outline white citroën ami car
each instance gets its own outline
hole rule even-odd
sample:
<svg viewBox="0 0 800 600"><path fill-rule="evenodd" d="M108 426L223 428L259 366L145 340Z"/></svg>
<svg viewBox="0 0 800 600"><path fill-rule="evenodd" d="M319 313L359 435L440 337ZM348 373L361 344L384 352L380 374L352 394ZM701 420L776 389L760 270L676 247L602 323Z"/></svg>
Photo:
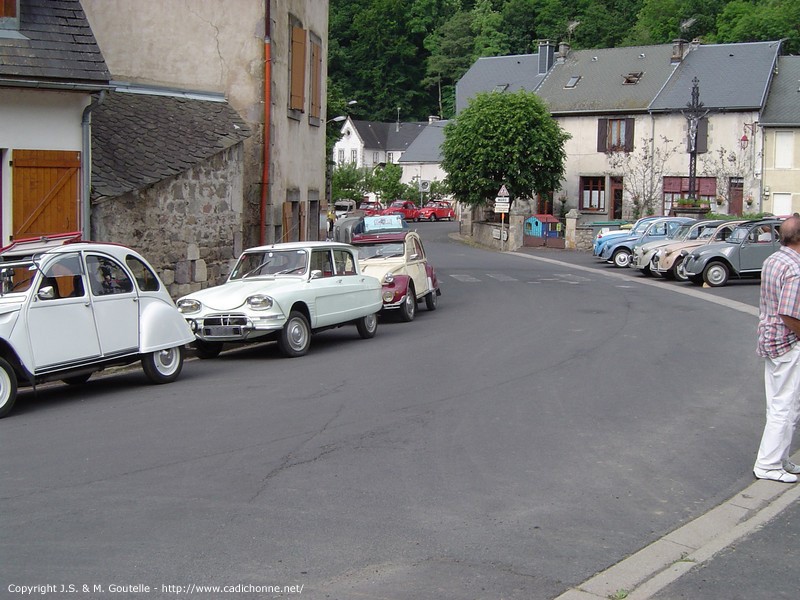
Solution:
<svg viewBox="0 0 800 600"><path fill-rule="evenodd" d="M281 353L288 357L302 356L307 353L313 333L353 323L362 339L373 338L377 329L376 313L382 309L381 281L360 271L355 248L345 243L308 241L272 244L248 249L241 255L226 282L179 298L177 307L187 320L196 337L194 345L199 358L212 358L218 355L224 343L277 341Z"/></svg>
<svg viewBox="0 0 800 600"><path fill-rule="evenodd" d="M81 242L79 232L17 241L0 250L0 417L6 416L13 407L19 386L59 380L72 385L85 383L93 373L107 367L141 361L144 372L152 383L174 382L182 369L185 346L195 338L153 268L140 254L126 247L114 244Z"/></svg>

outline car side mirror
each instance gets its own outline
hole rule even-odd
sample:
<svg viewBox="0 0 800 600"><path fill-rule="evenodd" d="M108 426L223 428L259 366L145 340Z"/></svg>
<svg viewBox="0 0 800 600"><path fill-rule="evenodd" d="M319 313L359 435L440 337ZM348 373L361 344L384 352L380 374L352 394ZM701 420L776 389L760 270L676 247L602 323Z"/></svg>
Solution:
<svg viewBox="0 0 800 600"><path fill-rule="evenodd" d="M45 286L39 290L37 295L39 299L46 300L55 299L55 291L53 286Z"/></svg>
<svg viewBox="0 0 800 600"><path fill-rule="evenodd" d="M315 269L310 272L310 280L313 280L318 279L323 277L323 273L321 270Z"/></svg>

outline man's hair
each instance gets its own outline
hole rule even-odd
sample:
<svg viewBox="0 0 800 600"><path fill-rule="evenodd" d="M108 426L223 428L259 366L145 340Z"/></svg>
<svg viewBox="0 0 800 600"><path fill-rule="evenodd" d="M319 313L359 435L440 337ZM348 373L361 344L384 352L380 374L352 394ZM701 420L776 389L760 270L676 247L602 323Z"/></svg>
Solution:
<svg viewBox="0 0 800 600"><path fill-rule="evenodd" d="M800 244L800 218L793 216L786 219L780 226L781 245L787 246Z"/></svg>

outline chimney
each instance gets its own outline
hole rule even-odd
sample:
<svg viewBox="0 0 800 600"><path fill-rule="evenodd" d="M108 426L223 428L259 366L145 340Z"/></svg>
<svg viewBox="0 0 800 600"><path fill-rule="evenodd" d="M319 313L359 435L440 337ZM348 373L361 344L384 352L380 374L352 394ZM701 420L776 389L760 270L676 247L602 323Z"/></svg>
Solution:
<svg viewBox="0 0 800 600"><path fill-rule="evenodd" d="M569 43L562 41L559 45L558 56L558 60L556 61L560 64L563 64L570 51L570 47Z"/></svg>
<svg viewBox="0 0 800 600"><path fill-rule="evenodd" d="M440 119L441 118L437 115L429 115L428 118L428 123L431 124L439 121Z"/></svg>
<svg viewBox="0 0 800 600"><path fill-rule="evenodd" d="M555 49L554 44L545 39L539 41L538 52L538 74L543 75L549 72L554 63Z"/></svg>
<svg viewBox="0 0 800 600"><path fill-rule="evenodd" d="M683 57L687 42L683 39L678 38L678 39L673 40L673 46L672 50L671 63L675 64L681 62Z"/></svg>

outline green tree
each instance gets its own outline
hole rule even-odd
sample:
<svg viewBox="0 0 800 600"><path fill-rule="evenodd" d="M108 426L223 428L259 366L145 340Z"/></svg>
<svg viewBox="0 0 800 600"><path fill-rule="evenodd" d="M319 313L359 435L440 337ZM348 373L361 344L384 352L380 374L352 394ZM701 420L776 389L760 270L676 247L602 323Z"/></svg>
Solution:
<svg viewBox="0 0 800 600"><path fill-rule="evenodd" d="M502 15L494 9L491 0L478 0L473 11L472 30L474 34L474 52L476 57L497 56L508 54L509 49L507 36L500 29L502 22Z"/></svg>
<svg viewBox="0 0 800 600"><path fill-rule="evenodd" d="M402 175L402 167L393 163L388 163L384 166L375 168L366 178L367 189L377 195L382 202L386 204L402 196L404 189L404 185L400 182Z"/></svg>
<svg viewBox="0 0 800 600"><path fill-rule="evenodd" d="M455 84L471 66L475 59L473 51L472 12L463 11L456 14L425 39L425 47L430 53L426 67L426 78L421 82L423 86L435 89L438 97L438 115L448 119L454 114L455 100Z"/></svg>
<svg viewBox="0 0 800 600"><path fill-rule="evenodd" d="M352 163L345 163L334 168L332 174L332 198L334 202L341 199L353 199L358 201L363 197L366 190L365 175L363 170Z"/></svg>
<svg viewBox="0 0 800 600"><path fill-rule="evenodd" d="M458 200L471 205L479 205L495 197L501 185L506 185L511 195L512 202L517 198L531 199L535 193L547 194L561 187L565 157L564 144L570 136L560 128L540 99L533 93L521 91L511 94L479 93L460 114L445 127L445 138L442 148L443 158L442 167L448 174L448 185Z"/></svg>
<svg viewBox="0 0 800 600"><path fill-rule="evenodd" d="M800 4L795 0L769 0L756 3L737 0L726 5L717 19L717 33L713 41L722 43L750 41L763 41L783 39L783 53L790 54L800 52Z"/></svg>

